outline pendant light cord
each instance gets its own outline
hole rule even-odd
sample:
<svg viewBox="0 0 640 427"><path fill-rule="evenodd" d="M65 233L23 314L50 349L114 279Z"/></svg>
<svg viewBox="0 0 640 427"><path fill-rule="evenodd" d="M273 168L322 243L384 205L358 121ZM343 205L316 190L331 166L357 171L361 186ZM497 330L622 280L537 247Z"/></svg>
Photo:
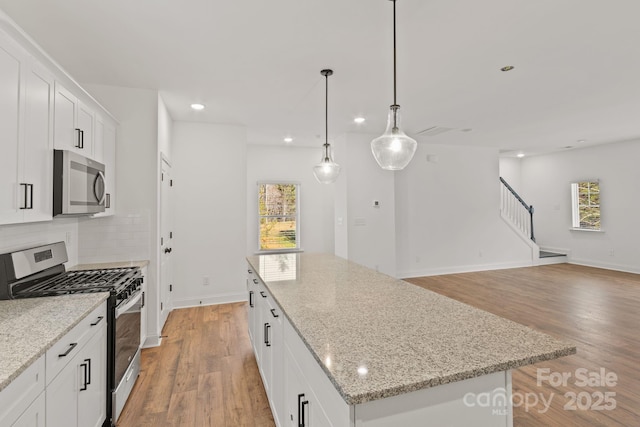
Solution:
<svg viewBox="0 0 640 427"><path fill-rule="evenodd" d="M328 75L329 74L325 75L325 160L329 161L328 150L329 146L328 139Z"/></svg>
<svg viewBox="0 0 640 427"><path fill-rule="evenodd" d="M394 69L394 106L397 106L397 101L396 97L397 91L397 80L396 76L397 72L396 63L396 0L392 0L393 4L393 53L394 59L393 57Z"/></svg>

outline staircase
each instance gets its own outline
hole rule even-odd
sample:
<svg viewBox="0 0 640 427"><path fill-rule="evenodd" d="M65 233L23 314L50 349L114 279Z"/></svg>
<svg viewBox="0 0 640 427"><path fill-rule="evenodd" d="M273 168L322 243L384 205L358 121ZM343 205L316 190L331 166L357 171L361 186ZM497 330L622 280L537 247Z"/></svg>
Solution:
<svg viewBox="0 0 640 427"><path fill-rule="evenodd" d="M534 209L532 205L527 204L519 194L500 176L501 190L501 217L522 239L526 243L530 246L532 255L532 265L541 265L561 263L567 262L567 255L556 251L542 250L536 242L534 231L534 226L533 219Z"/></svg>

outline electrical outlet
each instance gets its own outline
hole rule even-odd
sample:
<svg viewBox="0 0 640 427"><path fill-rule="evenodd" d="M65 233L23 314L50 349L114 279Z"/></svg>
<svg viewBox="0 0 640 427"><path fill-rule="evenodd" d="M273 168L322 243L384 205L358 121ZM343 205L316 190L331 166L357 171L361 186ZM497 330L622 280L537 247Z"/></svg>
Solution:
<svg viewBox="0 0 640 427"><path fill-rule="evenodd" d="M210 283L210 278L207 276L206 275L203 279L203 284L204 286L208 286Z"/></svg>

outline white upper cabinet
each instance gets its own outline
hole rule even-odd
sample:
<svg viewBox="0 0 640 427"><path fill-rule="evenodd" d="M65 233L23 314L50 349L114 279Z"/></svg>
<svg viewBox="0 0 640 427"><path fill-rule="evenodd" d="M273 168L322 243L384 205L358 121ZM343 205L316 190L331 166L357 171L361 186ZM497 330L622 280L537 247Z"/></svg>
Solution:
<svg viewBox="0 0 640 427"><path fill-rule="evenodd" d="M54 145L56 149L73 151L87 157L93 157L93 150L94 112L80 101L74 94L63 86L58 82L55 83L55 112L54 133Z"/></svg>
<svg viewBox="0 0 640 427"><path fill-rule="evenodd" d="M0 224L50 220L52 216L52 164L53 160L52 145L52 99L53 77L20 47L0 32L0 89L3 95L0 99L0 132L3 142L0 163Z"/></svg>
<svg viewBox="0 0 640 427"><path fill-rule="evenodd" d="M116 127L111 121L96 113L95 118L94 139L93 143L94 147L94 153L93 158L105 165L105 174L106 178L105 183L105 212L94 215L95 217L110 216L115 213L115 190L116 182L115 178L116 138Z"/></svg>

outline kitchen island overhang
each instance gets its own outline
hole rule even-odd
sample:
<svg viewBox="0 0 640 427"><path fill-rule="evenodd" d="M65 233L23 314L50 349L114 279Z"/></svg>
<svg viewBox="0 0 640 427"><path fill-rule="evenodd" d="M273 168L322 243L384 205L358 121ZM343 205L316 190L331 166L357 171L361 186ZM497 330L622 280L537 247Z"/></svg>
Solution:
<svg viewBox="0 0 640 427"><path fill-rule="evenodd" d="M496 391L498 401L500 389L505 389L508 398L506 418L511 418L511 369L576 353L575 346L516 323L433 292L377 272L333 255L321 254L276 254L248 257L249 266L257 275L284 314L291 327L347 405L366 408L371 401L379 408L390 403L385 399L412 394L419 399L431 399L447 389L459 394L467 387ZM473 408L468 393L463 393L467 398L464 408ZM394 407L403 406L395 402Z"/></svg>

